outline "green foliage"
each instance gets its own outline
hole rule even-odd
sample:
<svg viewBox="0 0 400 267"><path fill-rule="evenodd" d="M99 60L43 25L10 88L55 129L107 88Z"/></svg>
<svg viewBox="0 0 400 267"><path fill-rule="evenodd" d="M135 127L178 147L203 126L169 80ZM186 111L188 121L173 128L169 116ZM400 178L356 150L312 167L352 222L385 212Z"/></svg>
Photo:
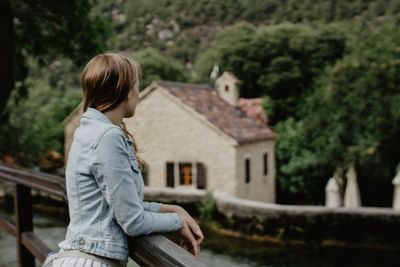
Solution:
<svg viewBox="0 0 400 267"><path fill-rule="evenodd" d="M215 64L217 64L217 51L213 49L208 49L198 55L195 62L194 69L196 74L194 78L192 79L196 82L200 82L211 83L213 82L209 78L214 65Z"/></svg>
<svg viewBox="0 0 400 267"><path fill-rule="evenodd" d="M64 144L64 127L62 123L63 119L78 105L82 98L80 90L76 89L65 90L65 92L51 88L45 80L39 82L37 81L34 86L29 89L27 98L20 100L18 105L14 104L18 97L14 91L8 104L7 108L10 113L10 124L1 126L0 137L1 140L7 140L7 142L1 142L0 149L0 154L5 155L10 155L16 159L19 163L25 165L38 164L40 160L40 155L50 149L58 152L64 154L63 148Z"/></svg>
<svg viewBox="0 0 400 267"><path fill-rule="evenodd" d="M137 51L144 48L151 47L161 50L181 61L193 63L198 53L195 49L202 51L204 47L209 47L213 42L215 34L215 29L222 28L244 21L256 24L263 24L272 25L284 22L299 23L312 23L317 24L343 21L348 22L351 28L356 21L370 22L374 24L385 19L389 16L397 17L400 5L398 0L339 1L335 0L319 1L306 0L302 1L293 0L287 1L265 0L227 0L223 1L217 0L198 1L192 0L176 0L172 1L160 0L138 0L117 2L113 1L99 0L95 10L96 15L106 15L112 23L112 37L108 43L113 49ZM159 37L159 32L169 30L173 35L164 40ZM200 28L208 28L201 35L193 34ZM203 42L193 41L198 38ZM126 17L121 21L121 15Z"/></svg>
<svg viewBox="0 0 400 267"><path fill-rule="evenodd" d="M275 149L276 153L278 192L278 198L281 203L317 203L322 204L324 197L324 186L327 180L333 172L332 166L322 158L319 158L314 151L312 140L309 140L305 133L305 126L302 120L296 122L294 118L290 118L277 124L275 129L280 136L277 140Z"/></svg>
<svg viewBox="0 0 400 267"><path fill-rule="evenodd" d="M215 209L215 202L213 198L213 195L211 191L208 191L206 195L206 196L205 200L201 203L197 205L197 208L199 212L199 216L202 221L210 222L212 219L212 213Z"/></svg>
<svg viewBox="0 0 400 267"><path fill-rule="evenodd" d="M197 208L199 212L199 218L201 221L213 224L216 227L220 229L221 225L213 219L213 214L216 210L215 201L213 197L213 193L211 191L207 191L205 200L198 204L197 203Z"/></svg>
<svg viewBox="0 0 400 267"><path fill-rule="evenodd" d="M399 146L400 126L400 118L398 108L400 93L398 85L400 81L400 63L399 59L400 37L394 24L387 24L374 32L370 31L368 35L362 35L357 42L352 42L349 54L337 62L314 80L313 92L309 94L298 111L302 118L298 120L291 118L277 124L276 129L280 135L276 149L280 190L296 194L303 194L302 198L321 203L323 199L323 192L326 181L332 174L335 167L340 166L346 168L354 161L357 170L363 204L376 206L391 205L392 191L391 180L394 176L396 166L400 160L400 152L392 147Z"/></svg>
<svg viewBox="0 0 400 267"><path fill-rule="evenodd" d="M10 2L12 6L13 14L18 22L14 24L15 37L15 41L17 45L17 53L24 53L37 58L43 63L48 62L51 58L63 56L71 59L79 65L84 63L94 55L106 49L104 42L108 35L108 27L107 22L97 17L90 16L90 11L94 4L94 1L86 0L62 1L36 1L32 2L20 0L14 0Z"/></svg>
<svg viewBox="0 0 400 267"><path fill-rule="evenodd" d="M28 76L27 58L35 59L43 66L52 62L57 58L70 58L77 65L81 65L94 55L106 50L105 40L108 35L108 25L106 21L90 14L91 8L95 3L90 0L38 1L6 0L2 1L3 15L11 19L7 21L10 25L4 25L2 35L7 33L4 28L12 29L2 42L3 52L12 54L11 59L3 62L3 71L10 74L5 75L1 92L0 115L1 122L8 124L9 115L4 110L14 88L16 94L14 104L18 104L18 99L26 97L29 84L25 80Z"/></svg>
<svg viewBox="0 0 400 267"><path fill-rule="evenodd" d="M157 79L173 81L187 81L188 75L186 69L177 61L172 58L163 55L155 49L146 49L137 52L133 54L134 59L138 61L141 67L142 73L140 87L140 89L143 89L149 85L152 81Z"/></svg>
<svg viewBox="0 0 400 267"><path fill-rule="evenodd" d="M274 124L289 117L299 118L297 111L301 102L309 92L314 78L322 72L325 66L332 64L338 59L342 57L345 51L346 38L344 33L335 26L326 26L315 29L309 26L290 24L281 24L269 26L261 26L257 28L251 24L242 22L217 34L216 45L200 55L195 66L198 76L198 80L206 81L214 63L218 63L222 71L231 71L245 84L241 89L241 97L258 97L262 95L268 95L271 100L268 109L269 123Z"/></svg>

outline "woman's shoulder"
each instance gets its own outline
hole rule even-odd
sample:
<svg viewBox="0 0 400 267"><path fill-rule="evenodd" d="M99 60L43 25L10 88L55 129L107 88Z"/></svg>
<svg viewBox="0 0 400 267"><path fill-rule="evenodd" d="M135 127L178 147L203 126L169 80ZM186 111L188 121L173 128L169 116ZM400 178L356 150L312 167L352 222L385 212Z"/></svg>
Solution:
<svg viewBox="0 0 400 267"><path fill-rule="evenodd" d="M122 130L120 127L116 126L111 126L103 131L102 136L101 134L100 139L119 139L123 140L124 139L124 135Z"/></svg>
<svg viewBox="0 0 400 267"><path fill-rule="evenodd" d="M99 135L95 145L96 147L100 145L101 146L121 146L125 147L126 145L126 139L123 132L121 128L117 126L113 126L115 127L110 127L106 129Z"/></svg>
<svg viewBox="0 0 400 267"><path fill-rule="evenodd" d="M118 126L110 124L99 123L95 123L89 122L91 123L87 123L81 124L79 128L77 128L74 134L74 140L79 139L83 140L87 143L90 143L94 148L97 147L100 142L109 141L113 140L123 142L124 135L122 129Z"/></svg>

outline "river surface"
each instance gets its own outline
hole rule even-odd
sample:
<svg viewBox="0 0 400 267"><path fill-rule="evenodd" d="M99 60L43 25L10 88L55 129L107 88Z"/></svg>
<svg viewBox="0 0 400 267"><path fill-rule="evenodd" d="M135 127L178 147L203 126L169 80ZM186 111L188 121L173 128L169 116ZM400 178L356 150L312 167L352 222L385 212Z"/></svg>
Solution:
<svg viewBox="0 0 400 267"><path fill-rule="evenodd" d="M390 250L383 250L339 248L325 248L317 250L308 249L303 247L287 247L258 242L244 240L212 234L205 232L205 239L201 247L200 259L204 262L211 266L231 267L236 266L338 266L400 266L400 262L397 257L400 251ZM57 243L64 239L68 220L67 216L43 214L36 212L34 216L34 231L42 241L52 249L57 250ZM0 229L0 266L17 266L16 261L16 245L15 238L7 233ZM0 214L12 218L12 214L5 210L3 205L0 209ZM131 259L128 266L138 266ZM38 262L36 266L41 266Z"/></svg>

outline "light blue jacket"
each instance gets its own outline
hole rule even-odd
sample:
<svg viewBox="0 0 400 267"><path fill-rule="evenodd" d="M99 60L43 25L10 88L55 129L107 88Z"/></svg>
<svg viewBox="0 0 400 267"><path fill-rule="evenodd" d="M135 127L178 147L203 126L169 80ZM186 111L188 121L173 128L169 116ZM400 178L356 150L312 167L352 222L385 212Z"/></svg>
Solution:
<svg viewBox="0 0 400 267"><path fill-rule="evenodd" d="M91 107L82 116L80 127L76 129L69 154L66 171L66 182L69 205L70 222L67 231L65 243L72 247L82 251L125 261L128 259L128 244L125 234L130 236L145 235L154 232L168 232L180 229L182 224L180 217L175 213L159 213L161 205L160 203L143 201L144 191L143 179L131 145L132 141L125 137L121 128L115 125L102 113Z"/></svg>

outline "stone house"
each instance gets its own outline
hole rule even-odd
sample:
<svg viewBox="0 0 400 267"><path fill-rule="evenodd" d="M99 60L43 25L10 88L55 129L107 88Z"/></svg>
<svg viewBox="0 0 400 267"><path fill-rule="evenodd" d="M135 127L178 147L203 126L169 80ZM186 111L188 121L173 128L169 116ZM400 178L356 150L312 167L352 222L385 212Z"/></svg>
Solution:
<svg viewBox="0 0 400 267"><path fill-rule="evenodd" d="M274 147L277 134L266 124L266 118L261 121L249 115L239 107L239 86L240 82L233 74L226 72L216 80L216 90L208 85L203 85L163 81L155 81L140 93L140 98L134 117L125 120L128 129L133 135L138 146L138 156L145 161L148 167L143 176L147 185L154 187L173 187L179 189L202 189L223 191L241 198L269 202L275 202L275 158ZM64 120L66 140L65 145L66 159L72 139L74 129L79 125L82 109L81 104Z"/></svg>

